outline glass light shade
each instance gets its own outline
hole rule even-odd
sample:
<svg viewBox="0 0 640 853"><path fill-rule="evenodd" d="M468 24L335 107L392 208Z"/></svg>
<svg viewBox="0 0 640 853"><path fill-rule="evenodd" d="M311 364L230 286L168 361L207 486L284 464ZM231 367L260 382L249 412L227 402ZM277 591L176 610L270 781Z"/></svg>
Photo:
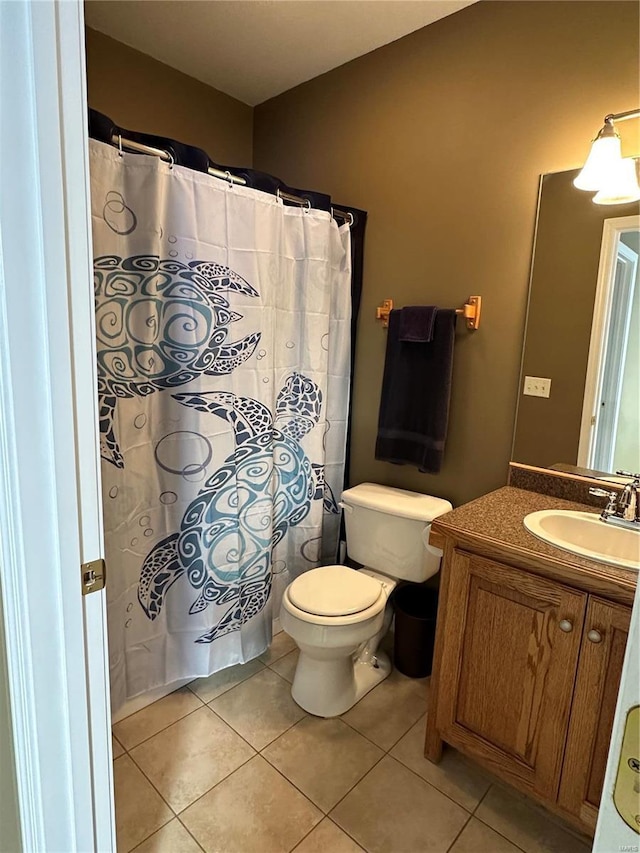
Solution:
<svg viewBox="0 0 640 853"><path fill-rule="evenodd" d="M622 160L620 139L618 135L598 137L592 144L591 150L583 168L573 182L576 188L589 191L596 191L607 185L611 172L615 170Z"/></svg>
<svg viewBox="0 0 640 853"><path fill-rule="evenodd" d="M638 180L635 160L631 158L623 158L611 172L606 182L593 198L593 203L604 205L611 205L628 203L640 200L640 187Z"/></svg>

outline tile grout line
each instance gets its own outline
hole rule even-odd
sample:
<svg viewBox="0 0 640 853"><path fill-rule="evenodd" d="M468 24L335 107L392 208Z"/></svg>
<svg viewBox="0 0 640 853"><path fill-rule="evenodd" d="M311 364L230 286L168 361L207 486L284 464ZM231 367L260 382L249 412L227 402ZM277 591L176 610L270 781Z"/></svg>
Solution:
<svg viewBox="0 0 640 853"><path fill-rule="evenodd" d="M143 769L136 763L134 757L130 756L145 778L157 792L171 811L174 817L179 819L182 814L193 805L212 791L216 787L231 776L238 770L256 757L257 754L254 748L254 754L240 764L199 796L194 800L178 812L169 804L153 782L147 775Z"/></svg>
<svg viewBox="0 0 640 853"><path fill-rule="evenodd" d="M202 799L213 791L217 787L229 778L239 770L255 758L257 757L258 753L255 753L222 778L185 807L179 812L174 812L175 816L182 822L182 816L185 812Z"/></svg>
<svg viewBox="0 0 640 853"><path fill-rule="evenodd" d="M146 843L151 837L162 829L166 827L170 822L176 818L174 814L171 818L160 826L156 828L148 835L133 847L129 848L125 851L122 851L122 853L133 853L140 848L142 844Z"/></svg>
<svg viewBox="0 0 640 853"><path fill-rule="evenodd" d="M235 683L230 685L224 689L222 691L207 702L198 695L189 685L195 682L191 682L187 685L185 685L202 703L206 705L228 692L239 686L262 672L268 666L259 661L262 665L262 669L249 675ZM253 662L253 660L260 660L256 658L247 663ZM226 670L220 670L217 672L223 672ZM215 675L218 673L214 673L211 675ZM199 680L198 678L193 681ZM210 676L204 678L210 678Z"/></svg>
<svg viewBox="0 0 640 853"><path fill-rule="evenodd" d="M389 753L420 719L420 716L413 722L408 727L393 743L388 749L373 741L370 737L350 723L341 716L336 719L340 719L354 731L359 734L384 752ZM350 708L345 714L350 712Z"/></svg>
<svg viewBox="0 0 640 853"><path fill-rule="evenodd" d="M323 818L329 816L329 812L338 805L347 794L351 792L356 785L358 785L373 768L385 756L384 752L375 762L349 789L329 810L330 811L325 811L322 807L317 804L300 788L290 779L275 765L271 762L267 756L259 753L262 758L275 770L291 785L297 790L319 810L323 814ZM271 744L269 744L263 749L267 749ZM298 723L294 724L298 726ZM270 742L274 744L274 741ZM286 730L290 731L291 729Z"/></svg>
<svg viewBox="0 0 640 853"><path fill-rule="evenodd" d="M291 688L291 683L269 664L260 661L263 665L263 669L251 675L223 691L207 703L187 685L184 686L200 701L200 706L181 717L173 721L149 737L129 749L133 750L165 731L172 726L185 719L203 707L207 707L222 723L226 725L253 751L253 755L221 779L214 785L179 812L175 811L169 804L152 781L130 753L112 732L112 735L152 787L171 811L172 817L135 846L138 847L154 834L164 827L175 817L202 850L201 845L184 824L180 816L189 808L205 796L258 755L264 759L283 779L303 796L307 802L315 808L322 816L318 822L298 841L292 850L299 846L302 842L325 818L329 820L357 844L362 845L329 816L351 792L371 773L384 757L388 756L418 779L440 793L468 814L468 818L451 845L453 846L486 796L491 787L491 783L471 813L467 809L447 794L426 780L396 757L391 755L392 751L424 714L421 715L406 728L388 748L383 747L340 716L336 718L382 753L372 766L358 779L330 809L326 811L315 803L283 773L262 753L276 741L285 735L300 723L309 718L313 719L313 715L304 712L304 716L293 723L262 747L258 749L211 707L211 703L221 696L242 685L261 673L268 669L281 680ZM276 663L295 650L291 650L278 658L271 663ZM481 821L491 829L496 831L492 826ZM511 843L510 839L505 839Z"/></svg>
<svg viewBox="0 0 640 853"><path fill-rule="evenodd" d="M327 815L326 818L328 820L355 843L359 847L366 853L370 853L370 851L366 848L359 842L356 839L351 833L342 827L334 820Z"/></svg>
<svg viewBox="0 0 640 853"><path fill-rule="evenodd" d="M128 754L133 750L165 731L172 726L190 716L198 711L203 707L209 707L200 700L201 704L199 707L193 709L182 716L177 718L148 737L147 737L128 748L118 741Z"/></svg>
<svg viewBox="0 0 640 853"><path fill-rule="evenodd" d="M474 810L474 817L484 825L506 840L523 853L528 852L515 841L507 836L501 831L491 824L485 819L477 815ZM540 808L536 808L535 811L541 813L543 817L553 824L561 830L566 832L581 841L585 841L580 836L575 834L569 827L565 826L559 821L553 818ZM515 789L511 789L520 796L525 806L531 808L538 805ZM478 809L492 788L495 787L497 783L492 783L480 802L476 808ZM511 790L507 788L509 794ZM496 786L500 788L500 785Z"/></svg>
<svg viewBox="0 0 640 853"><path fill-rule="evenodd" d="M514 841L502 832L482 818L474 814L473 817L485 826L494 832L505 840L522 853L527 853L527 851Z"/></svg>
<svg viewBox="0 0 640 853"><path fill-rule="evenodd" d="M113 760L113 763L125 755L128 757L169 810L171 814L170 818L155 829L148 835L135 845L131 851L140 846L161 829L168 825L174 818L178 819L190 836L192 835L179 816L205 796L209 794L212 790L232 775L238 770L258 755L264 759L284 780L290 784L315 808L319 811L322 816L320 820L312 829L320 823L328 814L314 803L275 767L270 763L266 757L261 755L261 750L256 749L246 738L225 720L211 707L210 703L206 703L187 685L183 686L200 702L200 706L194 709L183 716L173 721L147 738L129 748L125 747L118 739L111 728L111 734L119 744L124 751L123 755ZM254 754L244 761L212 786L206 791L186 806L181 811L176 811L165 798L156 785L130 752L168 729L172 726L180 722L200 710L205 706L209 711L225 725L226 725L252 750ZM281 680L290 687L291 683L276 671L262 661L260 661L263 665L263 669L236 684L219 694L221 696L248 681L252 678L258 675L266 669L268 669ZM303 720L310 716L304 711L304 716L295 722L281 733L274 738L261 749L264 750L279 738L285 734ZM194 840L202 850L202 847L194 836ZM213 702L220 697L216 696L210 701ZM125 720L136 715L133 714L128 717L124 718ZM146 709L140 709L137 713L140 713ZM282 655L278 660L287 655ZM151 703L148 707L156 703Z"/></svg>
<svg viewBox="0 0 640 853"><path fill-rule="evenodd" d="M457 834L450 844L447 848L446 853L451 853L453 848L473 817L472 813L466 813L468 814L467 818Z"/></svg>
<svg viewBox="0 0 640 853"><path fill-rule="evenodd" d="M320 822L314 826L311 830L303 836L289 852L290 853L294 853L299 847L317 828L325 819L333 825L341 832L342 832L356 844L365 853L370 853L365 849L353 837L328 816L328 814L325 814Z"/></svg>
<svg viewBox="0 0 640 853"><path fill-rule="evenodd" d="M203 706L207 708L211 713L225 725L229 728L252 750L254 754L240 764L212 786L206 791L200 795L192 802L183 809L181 811L177 812L173 809L158 790L152 781L147 775L143 769L143 768L138 765L133 756L129 756L134 763L136 767L140 770L144 777L152 786L156 790L168 807L173 813L175 817L179 819L182 824L180 816L188 809L200 800L207 795L219 785L226 780L238 770L245 765L258 756L262 757L271 766L274 766L263 756L262 756L260 750L257 750L241 733L234 729L232 725L225 720L212 708L207 704L203 703ZM265 749L281 736L287 732L296 725L308 716L305 711L305 716L291 725L283 732L263 747ZM194 711L179 719L184 719L189 716L196 711ZM302 794L306 799L310 799L306 795ZM314 807L319 808L315 804L311 803ZM240 684L233 686L235 687L245 682L240 682ZM188 829L185 824L185 828L188 832ZM253 675L257 675L261 673L256 673ZM291 784L292 784L288 779L287 781ZM322 812L321 808L318 810ZM194 710L200 710L199 708ZM174 721L179 722L180 720ZM255 676L250 676L251 678ZM250 679L245 679L246 681ZM210 701L215 701L215 699ZM170 726L165 727L169 728ZM165 731L166 729L161 730ZM159 734L160 732L156 733Z"/></svg>
<svg viewBox="0 0 640 853"><path fill-rule="evenodd" d="M308 831L312 832L327 815L327 813L319 806L311 800L309 796L304 793L300 788L288 778L264 756L260 755L261 758L268 763L270 767L278 773L284 780L287 783L297 790L307 801L307 802L321 814L320 820ZM296 844L295 846L303 841L302 837Z"/></svg>
<svg viewBox="0 0 640 853"><path fill-rule="evenodd" d="M474 815L461 805L435 786L428 782L392 755L387 750L372 766L341 798L325 815L329 819L334 823L357 844L361 847L363 846L341 825L331 818L331 815L334 811L354 789L358 785L366 778L386 756L397 762L402 767L407 770L414 776L428 786L447 798L455 805L462 809L467 815L465 822L447 850L449 851ZM480 801L481 802L487 792L486 791Z"/></svg>
<svg viewBox="0 0 640 853"><path fill-rule="evenodd" d="M221 696L248 681L255 676L260 674L261 670L233 685L227 688L208 702L206 702L196 693L190 688L189 684L184 685L197 700L201 703L200 707L196 708L171 722L148 737L147 737L130 747L126 748L113 732L113 725L111 732L112 736L117 740L120 745L127 753L139 746L147 742L157 735L165 731L173 725L185 719L197 711L202 707L207 707L215 713L210 706L210 702L213 702ZM144 708L119 722L129 719L138 713L142 713L147 708ZM223 719L217 713L216 715L219 719ZM151 703L148 707L152 707L152 705L157 703ZM263 670L268 667L263 666ZM161 699L156 701L159 702L163 700ZM173 694L167 694L168 697ZM229 725L226 721L222 721Z"/></svg>
<svg viewBox="0 0 640 853"><path fill-rule="evenodd" d="M141 773L146 781L148 782L165 804L172 814L172 818L177 816L177 814L153 782L147 775L143 769L137 763L132 755L128 754L128 756L135 766ZM144 840L149 837L148 835Z"/></svg>
<svg viewBox="0 0 640 853"><path fill-rule="evenodd" d="M194 841L201 851L205 852L205 848L201 845L197 839L189 829L180 818L179 816L176 816L176 819Z"/></svg>
<svg viewBox="0 0 640 853"><path fill-rule="evenodd" d="M289 850L288 853L295 853L295 851L303 842L320 824L326 818L326 814L317 825L315 825Z"/></svg>
<svg viewBox="0 0 640 853"><path fill-rule="evenodd" d="M476 806L473 813L474 818L503 838L523 853L526 853L523 848L486 821L477 815L477 811L488 795L495 783L492 781L487 790Z"/></svg>
<svg viewBox="0 0 640 853"><path fill-rule="evenodd" d="M294 722L262 747L258 748L249 742L246 737L241 734L238 730L234 728L232 724L225 719L211 707L211 704L205 705L226 725L235 733L245 741L257 754L261 754L261 752L294 727L304 719L314 715L309 715L301 706L297 706L303 711L303 716ZM274 670L274 674L281 680L290 687L290 683L276 672ZM216 701L216 697L212 702ZM259 675L259 672L254 675Z"/></svg>
<svg viewBox="0 0 640 853"><path fill-rule="evenodd" d="M487 796L489 792L493 786L493 782L491 782L485 792L476 805L473 811L473 816L476 816L476 813L478 809Z"/></svg>
<svg viewBox="0 0 640 853"><path fill-rule="evenodd" d="M154 783L147 774L143 768L139 765L134 756L129 753L126 753L144 777L158 794L170 810L175 817L179 817L184 811L200 799L205 796L219 784L226 779L260 753L238 733L233 728L232 731L246 743L252 750L254 754L240 764L212 786L195 800L187 805L181 811L176 811L168 802ZM229 725L207 705L202 705L205 707L226 725ZM180 719L186 719L186 716L190 716L194 711ZM196 711L201 709L197 708ZM179 720L175 722L181 722Z"/></svg>
<svg viewBox="0 0 640 853"><path fill-rule="evenodd" d="M358 785L364 780L387 755L387 753L383 753L360 779L349 788L345 793L335 804L326 815L328 817L344 800L354 789ZM337 824L342 829L344 828Z"/></svg>
<svg viewBox="0 0 640 853"><path fill-rule="evenodd" d="M395 761L417 778L439 793L467 813L470 817L474 817L474 811L471 811L435 785L422 777L411 768L404 764L400 759L393 755L387 753L389 758L393 759ZM481 798L478 804L483 800L488 791L488 788Z"/></svg>

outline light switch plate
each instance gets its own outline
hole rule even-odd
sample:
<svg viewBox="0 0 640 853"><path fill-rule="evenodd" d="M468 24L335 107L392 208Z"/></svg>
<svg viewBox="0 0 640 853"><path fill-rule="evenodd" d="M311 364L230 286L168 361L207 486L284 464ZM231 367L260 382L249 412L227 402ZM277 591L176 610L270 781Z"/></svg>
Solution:
<svg viewBox="0 0 640 853"><path fill-rule="evenodd" d="M615 806L622 819L636 832L640 834L640 706L635 706L629 710L626 720L617 776L615 784L613 797Z"/></svg>
<svg viewBox="0 0 640 853"><path fill-rule="evenodd" d="M524 383L523 394L525 395L549 398L550 394L551 380L550 378L543 378L539 377L525 376Z"/></svg>

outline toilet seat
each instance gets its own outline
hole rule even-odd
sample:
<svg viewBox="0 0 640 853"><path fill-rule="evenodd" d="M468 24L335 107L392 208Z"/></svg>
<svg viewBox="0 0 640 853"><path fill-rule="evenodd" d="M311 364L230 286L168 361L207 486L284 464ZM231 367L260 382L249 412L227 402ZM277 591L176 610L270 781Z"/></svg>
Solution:
<svg viewBox="0 0 640 853"><path fill-rule="evenodd" d="M299 581L315 572L319 574L314 576L316 584L323 587L320 594L327 588L335 587L335 583L327 582L327 578L336 577L332 571L328 576L326 570L338 568L360 578L361 572L342 566L330 566L312 570L302 575L290 584L285 590L282 601L282 609L299 621L311 625L336 628L337 630L373 619L384 610L388 599L387 591L381 582L372 578L362 572L362 580L366 579L368 589L377 594L372 603L362 609L355 612L345 613L344 608L332 607L335 615L321 615L310 611L320 609L318 604L307 598L305 594L306 584L299 585ZM298 606L291 598L291 592L294 585L303 590L301 601L308 610ZM356 604L352 603L357 600L351 597L351 607L345 608L353 610L353 606L359 606L365 598L360 597ZM354 579L342 576L347 585ZM328 609L325 600L323 609ZM283 626L287 630L283 616Z"/></svg>
<svg viewBox="0 0 640 853"><path fill-rule="evenodd" d="M311 570L303 574L293 581L288 590L290 602L298 609L313 616L328 617L341 617L355 615L368 609L377 602L382 592L381 584L369 576L341 565L332 565Z"/></svg>

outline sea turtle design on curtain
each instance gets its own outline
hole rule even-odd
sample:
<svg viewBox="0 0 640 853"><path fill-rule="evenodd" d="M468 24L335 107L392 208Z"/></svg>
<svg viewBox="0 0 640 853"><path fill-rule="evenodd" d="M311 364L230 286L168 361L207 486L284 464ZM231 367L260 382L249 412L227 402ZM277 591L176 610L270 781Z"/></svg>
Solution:
<svg viewBox="0 0 640 853"><path fill-rule="evenodd" d="M223 293L234 293L257 298L258 292L236 272L223 265L197 260L186 263L153 255L140 255L122 258L114 254L96 257L94 266L101 457L121 469L125 466L114 429L113 418L118 398L146 396L158 390L178 387L202 375L228 375L251 356L261 338L256 331L235 342L226 342L229 324L242 319L242 315L233 311Z"/></svg>
<svg viewBox="0 0 640 853"><path fill-rule="evenodd" d="M272 550L292 527L300 523L308 514L313 500L323 500L325 511L338 514L337 505L330 488L324 481L324 465L310 463L299 442L319 421L323 394L316 383L299 373L292 373L285 382L277 398L274 418L268 408L257 400L224 392L173 395L181 404L222 417L233 426L237 449L208 480L186 510L179 531L162 540L146 557L140 573L138 598L147 616L153 621L161 611L168 588L186 572L191 586L199 592L190 609L190 613L200 612L212 604L229 606L216 625L197 639L197 643L208 643L237 629L264 608L270 595Z"/></svg>

